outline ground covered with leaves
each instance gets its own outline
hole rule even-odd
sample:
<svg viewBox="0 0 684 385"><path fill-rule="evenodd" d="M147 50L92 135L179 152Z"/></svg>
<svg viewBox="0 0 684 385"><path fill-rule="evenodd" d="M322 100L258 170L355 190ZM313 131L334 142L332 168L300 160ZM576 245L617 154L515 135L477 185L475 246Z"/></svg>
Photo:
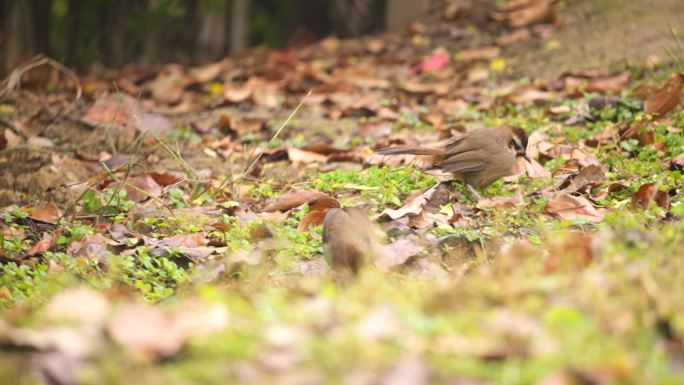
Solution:
<svg viewBox="0 0 684 385"><path fill-rule="evenodd" d="M330 38L313 45L282 50L261 50L201 67L125 68L81 79L49 58L39 58L17 69L3 84L0 112L0 203L0 382L10 384L221 384L225 383L370 384L676 384L684 382L684 179L684 113L681 106L684 54L674 37L671 61L650 57L644 64L607 69L578 69L545 81L515 77L506 55L517 44L549 45L562 17L550 1L530 1L489 8L485 22L472 10L450 5L432 21L414 24L405 35L387 35L345 40ZM532 163L520 161L520 173L481 190L482 199L437 172L429 159L412 156L381 157L374 150L393 145L437 145L470 130L507 124L523 128L530 137L527 151ZM342 281L332 274L323 253L322 223L330 207L361 207L383 231L382 246L357 276Z"/></svg>

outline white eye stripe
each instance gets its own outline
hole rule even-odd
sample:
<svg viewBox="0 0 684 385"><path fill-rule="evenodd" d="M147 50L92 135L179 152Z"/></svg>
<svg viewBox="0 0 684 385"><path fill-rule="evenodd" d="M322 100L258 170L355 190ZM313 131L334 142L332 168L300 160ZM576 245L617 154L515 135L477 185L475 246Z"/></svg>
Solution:
<svg viewBox="0 0 684 385"><path fill-rule="evenodd" d="M519 138L517 137L515 137L514 140L516 144L519 149L523 149L522 143L521 142Z"/></svg>
<svg viewBox="0 0 684 385"><path fill-rule="evenodd" d="M515 148L518 149L524 150L524 147L523 147L519 137L515 136L514 135L513 140L512 139Z"/></svg>

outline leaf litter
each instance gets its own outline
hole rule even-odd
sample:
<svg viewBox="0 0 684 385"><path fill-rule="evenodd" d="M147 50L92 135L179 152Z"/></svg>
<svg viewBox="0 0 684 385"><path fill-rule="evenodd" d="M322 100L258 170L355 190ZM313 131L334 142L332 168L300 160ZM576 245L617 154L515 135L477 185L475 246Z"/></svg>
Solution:
<svg viewBox="0 0 684 385"><path fill-rule="evenodd" d="M312 45L278 51L260 50L200 67L126 68L102 78L83 79L90 85L77 109L66 108L73 100L73 86L63 78L50 95L28 85L0 106L11 112L1 146L19 148L24 141L56 156L17 151L3 152L0 168L11 177L0 188L3 205L0 286L0 338L3 346L33 350L35 372L65 383L81 384L79 374L100 369L100 358L116 351L115 362L137 370L118 374L120 382L169 370L182 381L221 366L220 381L267 382L271 379L305 379L314 384L342 374L359 383L405 384L442 383L494 383L511 375L512 362L530 383L655 383L664 377L681 379L674 342L680 339L677 286L682 267L674 257L682 244L682 144L681 73L673 72L660 88L643 86L637 70L577 69L547 81L516 82L506 46L548 38L563 25L559 6L548 0L505 1L485 12L491 20L459 29L473 9L451 2L436 23L415 23L406 35L389 34L357 39L328 38ZM378 148L407 144L436 145L470 130L502 124L519 125L531 136L521 174L493 183L476 202L464 186L430 174L430 160L384 159L373 152ZM55 170L64 170L61 194L53 194L57 187L29 189ZM357 257L367 258L344 280L326 255L351 267ZM85 136L60 137L59 124ZM68 175L70 161L90 174ZM667 323L673 325L662 339L652 331ZM658 375L639 364L647 360L663 370ZM484 41L463 39L478 33L494 33ZM655 354L637 348L645 341L659 351ZM580 365L562 352L586 358ZM6 353L0 351L0 367L7 367ZM40 164L41 170L24 169L24 165ZM36 131L49 120L59 123Z"/></svg>

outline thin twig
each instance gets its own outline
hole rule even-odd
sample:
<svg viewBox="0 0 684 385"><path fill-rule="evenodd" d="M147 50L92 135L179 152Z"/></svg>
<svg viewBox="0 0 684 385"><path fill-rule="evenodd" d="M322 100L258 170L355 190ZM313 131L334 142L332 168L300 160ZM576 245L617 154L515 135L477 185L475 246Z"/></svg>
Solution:
<svg viewBox="0 0 684 385"><path fill-rule="evenodd" d="M82 94L82 87L78 75L73 71L56 60L44 55L40 54L17 66L0 84L0 99L6 97L19 87L21 82L21 78L26 72L43 65L48 65L64 73L74 81L77 87L75 99L72 103L80 99Z"/></svg>
<svg viewBox="0 0 684 385"><path fill-rule="evenodd" d="M252 171L267 149L273 144L280 134L303 105L307 98L311 95L312 91L309 91L301 100L296 107L279 127L264 148L253 160L237 179L230 178L231 191L233 188L234 184L243 181ZM228 183L229 177L226 177L219 187L219 191L223 189ZM247 158L252 157L256 151L257 147L255 147ZM235 195L233 190L233 195Z"/></svg>

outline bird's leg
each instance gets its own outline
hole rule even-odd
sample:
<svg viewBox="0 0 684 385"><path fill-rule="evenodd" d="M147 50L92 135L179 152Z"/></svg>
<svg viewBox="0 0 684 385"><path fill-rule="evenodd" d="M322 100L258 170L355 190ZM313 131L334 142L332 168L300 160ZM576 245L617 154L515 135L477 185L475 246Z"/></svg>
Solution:
<svg viewBox="0 0 684 385"><path fill-rule="evenodd" d="M470 184L466 184L469 190L475 198L479 201L483 199L481 195L476 191L474 187L473 188Z"/></svg>

